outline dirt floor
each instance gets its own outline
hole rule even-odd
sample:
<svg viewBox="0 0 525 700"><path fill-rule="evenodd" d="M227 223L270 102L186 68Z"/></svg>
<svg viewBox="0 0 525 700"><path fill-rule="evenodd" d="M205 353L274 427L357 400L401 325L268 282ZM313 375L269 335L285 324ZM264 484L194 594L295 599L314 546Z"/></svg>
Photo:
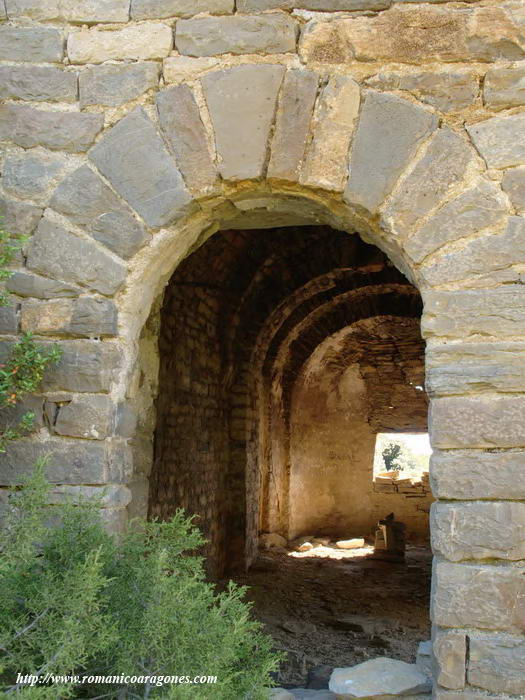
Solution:
<svg viewBox="0 0 525 700"><path fill-rule="evenodd" d="M431 563L431 552L425 547L408 546L405 563L394 563L369 559L373 547L344 551L331 546L319 546L307 552L289 552L282 549L263 552L247 574L234 578L238 583L249 586L248 599L253 601L255 616L262 621L278 647L288 653L288 661L284 663L277 681L281 687L326 688L332 667L350 666L380 655L414 663L418 643L430 638L429 606Z"/></svg>

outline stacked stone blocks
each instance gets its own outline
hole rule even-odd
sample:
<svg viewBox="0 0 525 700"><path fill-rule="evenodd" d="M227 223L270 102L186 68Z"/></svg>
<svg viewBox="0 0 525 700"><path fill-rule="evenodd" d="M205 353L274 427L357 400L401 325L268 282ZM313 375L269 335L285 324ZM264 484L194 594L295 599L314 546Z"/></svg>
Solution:
<svg viewBox="0 0 525 700"><path fill-rule="evenodd" d="M50 453L48 472L59 491L79 487L97 494L99 485L110 484L105 511L115 528L123 525L132 495L137 447L130 442L139 406L148 405L133 377L139 342L137 317L146 318L150 303L178 261L198 242L201 232L272 215L277 222L308 220L311 210L335 227L358 232L382 247L419 288L424 300L423 330L427 340L427 388L432 398L431 431L434 449L431 477L436 498L431 525L436 559L432 609L438 698L475 697L484 690L500 697L525 693L523 662L524 511L523 474L525 401L523 397L525 229L525 163L524 20L521 2L418 3L383 0L237 0L137 0L6 0L0 33L0 139L3 147L1 205L6 229L30 238L8 284L14 302L0 317L3 355L19 331L32 330L46 342L59 341L65 352L60 365L49 373L37 405L38 436L14 445L0 461L0 483L15 483L39 454ZM171 264L160 251L173 251Z"/></svg>

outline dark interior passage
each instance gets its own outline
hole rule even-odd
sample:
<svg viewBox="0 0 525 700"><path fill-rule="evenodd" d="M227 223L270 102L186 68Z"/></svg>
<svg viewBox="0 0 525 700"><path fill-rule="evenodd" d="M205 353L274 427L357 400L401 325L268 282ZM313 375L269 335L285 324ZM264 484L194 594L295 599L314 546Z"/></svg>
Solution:
<svg viewBox="0 0 525 700"><path fill-rule="evenodd" d="M244 566L255 558L260 533L277 532L289 540L313 525L319 533L340 536L370 533L378 516L392 507L385 494L374 496L371 467L375 434L383 430L426 431L426 400L423 388L423 343L419 334L420 296L378 248L365 244L359 237L319 226L265 230L223 231L213 236L178 267L166 290L160 321L160 375L154 467L151 478L149 511L152 516L169 517L178 506L196 514L208 540L207 557L211 575ZM413 530L426 530L426 509L407 511ZM398 509L406 510L407 498L393 500Z"/></svg>
<svg viewBox="0 0 525 700"><path fill-rule="evenodd" d="M380 433L424 433L427 429L427 402L424 390L424 347L419 328L421 296L380 250L349 234L318 226L259 230L227 230L214 235L179 266L166 289L160 316L160 369L154 465L150 481L149 515L167 519L179 506L194 514L208 541L205 551L209 574L216 579L232 574L250 585L256 611L281 647L293 652L283 671L282 683L305 683L307 671L320 664L350 665L382 652L411 661L418 641L428 636L429 559L428 518L431 496L427 484L389 485L375 481L373 467L376 436ZM405 524L409 549L405 563L370 560L377 521L393 511ZM364 548L351 552L337 551L336 539L365 538ZM301 539L324 537L329 546L309 552L297 552ZM282 547L264 549L270 536Z"/></svg>

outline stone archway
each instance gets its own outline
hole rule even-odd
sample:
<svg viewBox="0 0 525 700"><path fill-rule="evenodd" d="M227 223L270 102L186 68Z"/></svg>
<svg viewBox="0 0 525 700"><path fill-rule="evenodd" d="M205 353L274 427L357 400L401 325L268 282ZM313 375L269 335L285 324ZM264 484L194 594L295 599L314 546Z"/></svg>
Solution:
<svg viewBox="0 0 525 700"><path fill-rule="evenodd" d="M70 139L57 146L78 153L93 145L59 184L28 248L25 266L12 277L9 289L21 298L21 329L61 340L64 360L50 376L38 405L43 417L37 438L17 443L1 461L2 482L14 483L39 453L50 453L49 476L64 490L98 492L107 485L105 516L116 529L124 524L128 512L143 512L151 457L152 399L156 392L155 317L150 312L177 264L219 228L319 223L360 235L383 250L420 291L425 304L422 325L427 342L427 386L432 399L430 431L435 452L431 471L437 502L433 512L432 533L436 561L432 602L439 693L451 698L468 683L498 693L522 687L524 617L523 596L523 425L523 288L520 277L525 254L523 219L514 215L508 200L488 169L508 164L500 150L511 141L513 124L499 116L465 129L445 127L431 109L392 93L364 90L350 77L336 74L325 83L317 73L265 63L207 73L197 85L180 85L157 93L157 113L139 106L100 136L101 121L93 115L71 126ZM19 145L31 145L31 124L25 107L7 105L7 138ZM3 326L8 337L17 330L14 313Z"/></svg>

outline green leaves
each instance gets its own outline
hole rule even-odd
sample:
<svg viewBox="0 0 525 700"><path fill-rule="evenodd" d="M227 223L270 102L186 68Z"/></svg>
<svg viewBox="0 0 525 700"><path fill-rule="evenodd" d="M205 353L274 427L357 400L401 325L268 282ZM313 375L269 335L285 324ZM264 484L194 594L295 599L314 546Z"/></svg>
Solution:
<svg viewBox="0 0 525 700"><path fill-rule="evenodd" d="M263 634L260 624L251 619L250 608L244 601L244 589L231 584L219 595L205 579L202 559L194 554L203 543L202 536L181 510L168 522L135 521L118 543L101 526L96 503L80 501L49 507L51 487L44 477L45 464L40 464L24 488L11 492L6 527L0 531L0 692L11 692L27 700L57 698L57 686L16 687L17 673L28 674L146 675L217 676L217 684L178 684L147 687L140 683L127 685L117 681L112 685L60 685L60 698L103 696L120 700L136 698L178 698L230 700L267 698L265 687L271 685L270 673L276 669L280 659L272 651L270 638Z"/></svg>

